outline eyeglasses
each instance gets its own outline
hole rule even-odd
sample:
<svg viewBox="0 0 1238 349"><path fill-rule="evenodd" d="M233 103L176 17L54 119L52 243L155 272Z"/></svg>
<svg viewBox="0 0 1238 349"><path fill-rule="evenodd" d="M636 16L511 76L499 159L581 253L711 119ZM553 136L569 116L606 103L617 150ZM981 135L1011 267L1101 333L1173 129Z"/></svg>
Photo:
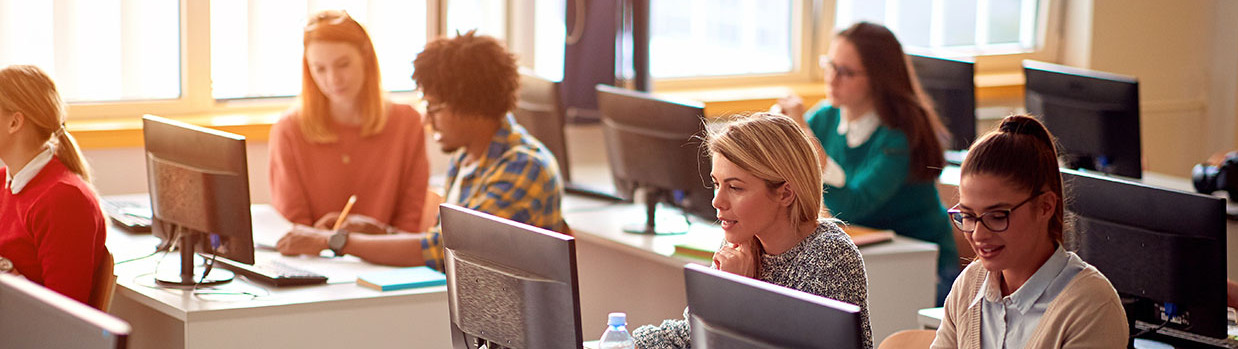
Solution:
<svg viewBox="0 0 1238 349"><path fill-rule="evenodd" d="M821 55L819 58L819 66L824 69L827 75L833 73L835 77L839 77L845 79L849 79L864 75L864 72L844 66L840 66L836 64L826 55Z"/></svg>
<svg viewBox="0 0 1238 349"><path fill-rule="evenodd" d="M978 226L978 222L984 225L988 231L995 233L1004 232L1009 228L1009 217L1011 213L1045 192L1041 191L1033 194L1028 198L1008 209L1002 209L985 212L978 216L970 213L966 213L959 210L957 205L947 211L949 217L956 227L965 233L971 233L975 231Z"/></svg>

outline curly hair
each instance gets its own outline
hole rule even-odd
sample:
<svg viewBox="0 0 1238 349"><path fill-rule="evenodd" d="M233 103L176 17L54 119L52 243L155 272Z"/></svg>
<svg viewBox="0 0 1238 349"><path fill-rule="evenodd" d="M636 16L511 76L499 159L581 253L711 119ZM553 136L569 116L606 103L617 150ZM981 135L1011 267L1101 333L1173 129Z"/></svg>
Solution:
<svg viewBox="0 0 1238 349"><path fill-rule="evenodd" d="M515 107L520 79L515 57L504 48L502 44L492 37L476 35L474 30L452 38L440 38L428 43L414 61L414 71L412 78L423 93L449 106L457 113L499 119Z"/></svg>

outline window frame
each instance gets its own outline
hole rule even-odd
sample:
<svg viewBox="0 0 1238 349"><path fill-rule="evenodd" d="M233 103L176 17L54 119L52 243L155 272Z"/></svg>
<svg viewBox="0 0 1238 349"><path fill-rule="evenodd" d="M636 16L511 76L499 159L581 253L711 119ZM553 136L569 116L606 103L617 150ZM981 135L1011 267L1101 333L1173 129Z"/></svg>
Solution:
<svg viewBox="0 0 1238 349"><path fill-rule="evenodd" d="M136 121L142 114L156 114L174 118L178 117L259 112L277 112L287 108L297 97L276 97L215 100L211 94L210 1L180 0L180 81L181 95L177 99L103 102L75 102L68 105L69 115L76 120L119 118ZM800 30L792 30L793 70L785 73L653 79L653 90L683 90L819 83L823 81L823 72L814 62L829 46L834 29L836 0L793 0L792 5L792 26ZM1024 58L1053 62L1058 60L1064 1L1043 0L1039 8L1039 50L1029 53L974 56L978 73L1018 73ZM534 55L532 38L512 39L532 33L531 29L515 29L533 22L535 0L512 0L507 7L507 44L518 53L522 65L532 65ZM426 21L428 40L442 35L446 29L446 0L428 0ZM411 100L416 96L411 92L391 92L392 99Z"/></svg>

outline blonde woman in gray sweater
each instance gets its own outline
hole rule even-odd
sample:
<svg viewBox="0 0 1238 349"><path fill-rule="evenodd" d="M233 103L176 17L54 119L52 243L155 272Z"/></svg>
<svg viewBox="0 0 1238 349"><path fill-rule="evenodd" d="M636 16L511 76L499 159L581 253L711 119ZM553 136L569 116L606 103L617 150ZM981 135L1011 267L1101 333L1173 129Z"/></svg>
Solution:
<svg viewBox="0 0 1238 349"><path fill-rule="evenodd" d="M1040 122L1030 116L1016 115L1005 118L997 129L976 140L962 166L958 205L948 211L951 220L975 249L978 259L965 269L946 298L944 316L931 348L1125 348L1127 343L1128 331L1125 314L1115 289L1098 270L1062 247L1064 224L1063 189L1053 137Z"/></svg>
<svg viewBox="0 0 1238 349"><path fill-rule="evenodd" d="M860 306L865 348L872 348L871 332L868 320L866 275L860 253L847 235L833 221L821 218L823 188L821 166L805 133L788 117L778 114L761 113L737 118L720 130L708 135L705 144L712 159L711 177L716 193L712 203L725 234L725 243L713 256L713 266L717 269ZM685 319L665 320L660 326L642 326L633 332L637 347L645 349L690 348L689 325Z"/></svg>

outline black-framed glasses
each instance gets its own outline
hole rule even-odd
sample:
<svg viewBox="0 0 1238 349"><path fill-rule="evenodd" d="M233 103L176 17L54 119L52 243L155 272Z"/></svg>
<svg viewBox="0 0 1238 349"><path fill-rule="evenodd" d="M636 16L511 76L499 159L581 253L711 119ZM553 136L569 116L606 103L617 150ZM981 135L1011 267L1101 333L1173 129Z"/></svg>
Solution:
<svg viewBox="0 0 1238 349"><path fill-rule="evenodd" d="M977 216L973 214L964 212L958 209L956 205L946 212L955 226L965 233L973 233L979 224L983 224L987 230L994 233L998 233L1006 231L1009 227L1009 217L1012 212L1022 206L1044 193L1044 190L1033 194L1029 197L1021 202L1007 209L1001 209L985 212Z"/></svg>
<svg viewBox="0 0 1238 349"><path fill-rule="evenodd" d="M819 66L828 74L833 73L835 77L839 77L845 79L850 79L859 76L864 75L864 72L859 70L850 68L845 66L840 66L836 64L826 55L821 55L819 58Z"/></svg>

